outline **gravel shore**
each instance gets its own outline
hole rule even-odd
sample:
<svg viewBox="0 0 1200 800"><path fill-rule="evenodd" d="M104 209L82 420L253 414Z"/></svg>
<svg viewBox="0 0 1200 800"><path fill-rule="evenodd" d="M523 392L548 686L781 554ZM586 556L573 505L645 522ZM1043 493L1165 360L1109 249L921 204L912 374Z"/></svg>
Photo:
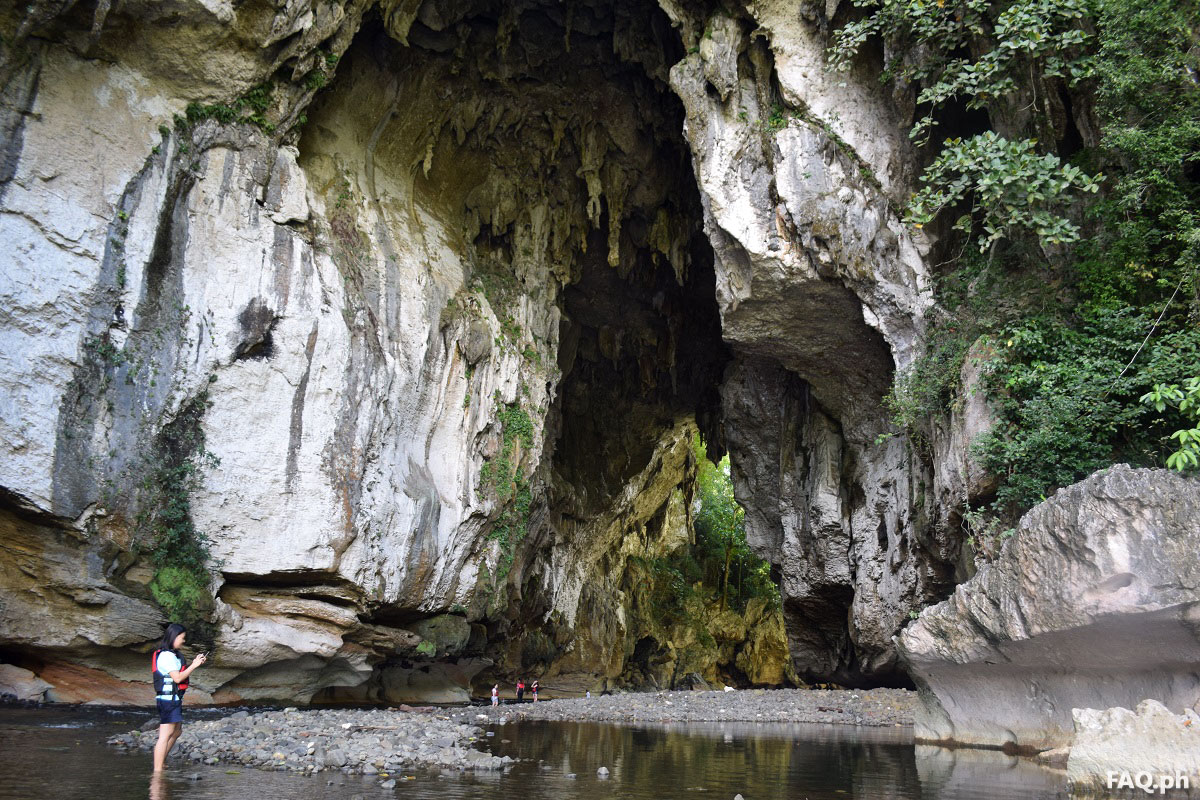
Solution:
<svg viewBox="0 0 1200 800"><path fill-rule="evenodd" d="M846 690L781 690L634 693L597 696L584 699L566 699L501 707L508 721L539 720L614 722L673 722L728 721L804 723L826 723L877 726L911 725L916 692L898 689Z"/></svg>
<svg viewBox="0 0 1200 800"><path fill-rule="evenodd" d="M252 713L243 710L218 720L186 722L175 750L185 762L212 764L225 763L311 774L329 769L378 776L385 783L404 779L403 771L418 768L496 770L513 762L509 757L495 757L475 748L475 743L487 735L475 725L453 719L443 710L374 710L290 709ZM109 738L109 743L120 748L150 751L157 738L157 725L146 731L134 731Z"/></svg>
<svg viewBox="0 0 1200 800"><path fill-rule="evenodd" d="M496 770L513 763L511 758L493 756L476 748L491 734L479 726L504 725L530 720L630 723L664 723L726 721L774 723L826 723L872 726L911 726L915 692L876 688L872 690L765 690L635 693L486 706L448 708L346 709L291 709L254 712L240 711L218 719L186 722L175 751L185 763L232 764L310 774L331 770L377 776L386 785L405 778L405 772L417 769ZM144 729L110 737L109 743L122 749L150 751L158 735L152 720Z"/></svg>

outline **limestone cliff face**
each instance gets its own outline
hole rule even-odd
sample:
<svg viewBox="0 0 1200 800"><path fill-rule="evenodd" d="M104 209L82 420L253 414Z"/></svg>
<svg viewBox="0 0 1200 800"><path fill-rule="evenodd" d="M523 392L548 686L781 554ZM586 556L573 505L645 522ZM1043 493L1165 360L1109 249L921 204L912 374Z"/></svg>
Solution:
<svg viewBox="0 0 1200 800"><path fill-rule="evenodd" d="M687 530L695 426L730 450L753 544L779 568L791 657L799 674L862 681L892 676L892 636L913 609L949 591L957 549L946 512L965 490L953 436L933 460L889 439L880 395L919 349L929 296L923 250L892 210L913 171L898 114L866 73L838 82L821 71L825 18L785 3L756 2L732 17L670 2L566 6L537 0L506 4L398 0L253 4L175 0L117 5L41 2L3 16L0 174L0 484L2 488L0 645L7 658L38 669L97 669L120 686L144 678L143 651L166 620L152 595L145 512L156 466L172 459L178 421L195 415L215 459L186 500L194 527L208 536L216 657L198 684L218 700L460 698L479 671L620 679L647 630L628 580L629 558ZM787 671L779 664L750 670L770 684Z"/></svg>

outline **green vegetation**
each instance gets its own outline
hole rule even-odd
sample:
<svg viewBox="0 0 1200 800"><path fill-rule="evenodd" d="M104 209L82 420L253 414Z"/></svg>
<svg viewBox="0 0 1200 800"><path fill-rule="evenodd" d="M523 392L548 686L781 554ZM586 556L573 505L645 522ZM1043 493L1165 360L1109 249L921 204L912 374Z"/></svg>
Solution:
<svg viewBox="0 0 1200 800"><path fill-rule="evenodd" d="M496 571L497 580L503 582L511 569L517 547L527 534L532 500L532 492L527 478L522 475L520 467L522 451L533 447L533 423L527 412L517 403L505 405L496 397L495 417L501 427L501 446L496 456L486 461L481 468L479 490L481 494L490 493L501 510L488 535L488 539L499 542L500 556Z"/></svg>
<svg viewBox="0 0 1200 800"><path fill-rule="evenodd" d="M952 107L989 111L1004 117L1012 112L1011 101L1028 100L1035 119L1028 137L1011 141L990 130L968 138L949 137L921 179L925 186L910 206L910 220L923 225L942 211L970 201L970 213L960 216L957 225L968 230L981 218L986 235L979 244L984 249L1020 229L1031 231L1048 244L1076 241L1079 230L1060 213L1072 190L1097 191L1096 179L1038 147L1038 136L1054 142L1048 100L1039 94L1053 78L1071 85L1091 75L1094 66L1085 46L1093 41L1083 26L1091 6L1089 0L1014 0L996 3L985 0L939 0L935 9L922 0L855 0L855 5L871 10L867 17L848 24L838 31L829 55L836 68L848 69L865 41L880 37L899 47L885 71L885 79L915 84L919 89L917 101L921 114L909 135L920 144L927 144L938 127L939 114Z"/></svg>
<svg viewBox="0 0 1200 800"><path fill-rule="evenodd" d="M779 604L779 589L770 577L770 565L756 556L746 541L744 511L734 497L729 456L724 456L717 465L709 460L705 445L697 435L692 445L698 464L697 484L700 506L694 518L696 538L692 556L701 568L706 583L715 585L719 576L721 606L741 611L752 597L764 598L772 605Z"/></svg>
<svg viewBox="0 0 1200 800"><path fill-rule="evenodd" d="M86 353L106 368L117 368L126 362L127 356L124 350L113 343L107 331L103 333L87 337L84 342L84 349Z"/></svg>
<svg viewBox="0 0 1200 800"><path fill-rule="evenodd" d="M340 269L346 281L357 282L361 281L370 259L370 241L366 234L362 232L358 226L356 209L359 205L356 199L354 190L348 178L343 176L336 183L334 187L337 191L327 213L332 249L331 256Z"/></svg>
<svg viewBox="0 0 1200 800"><path fill-rule="evenodd" d="M228 104L210 104L192 103L188 105L185 112L187 124L192 125L208 119L214 119L222 123L243 123L255 125L268 134L274 132L275 124L266 116L271 104L273 84L268 81L253 88L244 95Z"/></svg>
<svg viewBox="0 0 1200 800"><path fill-rule="evenodd" d="M219 460L205 448L205 438L201 421L210 404L206 389L183 406L175 417L155 437L145 473L138 489L136 527L140 540L148 542L151 547L151 559L156 571L150 587L154 597L170 618L203 631L212 600L209 590L210 577L208 573L209 551L207 537L196 529L191 515L190 496L200 486L203 469L217 467Z"/></svg>
<svg viewBox="0 0 1200 800"><path fill-rule="evenodd" d="M209 591L209 579L207 575L186 568L166 566L157 569L150 585L151 592L155 600L162 608L167 617L174 621L182 621L188 626L194 628L205 619L200 610L211 607L212 597Z"/></svg>
<svg viewBox="0 0 1200 800"><path fill-rule="evenodd" d="M520 289L516 277L501 264L486 260L485 265L478 268L474 274L472 284L483 293L494 313L499 316L515 305L520 294Z"/></svg>
<svg viewBox="0 0 1200 800"><path fill-rule="evenodd" d="M427 640L423 640L416 646L416 650L419 654L432 657L436 652L436 647L433 642Z"/></svg>
<svg viewBox="0 0 1200 800"><path fill-rule="evenodd" d="M771 107L768 117L764 123L765 129L772 132L778 131L787 127L791 117L788 111L782 105L776 104Z"/></svg>
<svg viewBox="0 0 1200 800"><path fill-rule="evenodd" d="M770 576L770 565L755 555L746 540L743 510L734 498L728 455L717 464L709 460L704 442L697 436L692 444L697 466L698 507L693 518L696 543L679 549L665 557L649 559L630 557L629 564L645 585L656 618L665 626L698 623L694 613L698 605L712 601L718 602L721 610L730 609L741 614L752 599L759 598L766 601L767 607L779 607L779 589Z"/></svg>
<svg viewBox="0 0 1200 800"><path fill-rule="evenodd" d="M918 448L926 451L930 445L923 425L928 418L946 412L954 400L960 383L960 373L965 356L973 341L973 325L946 324L940 327L931 327L924 356L916 361L911 370L896 376L893 386L883 400L894 424L901 429Z"/></svg>
<svg viewBox="0 0 1200 800"><path fill-rule="evenodd" d="M847 69L867 40L888 40L884 80L911 83L918 93L918 120L911 133L915 142L929 145L929 165L906 213L914 225L941 224L946 254L937 289L942 315L933 321L927 354L897 380L887 400L896 424L920 446L930 418L947 412L959 398L959 370L968 352L983 360L984 385L999 423L976 444L977 455L1003 482L984 510L988 518L1010 519L1062 486L1116 461L1194 469L1195 402L1185 403L1200 363L1200 81L1200 3L1169 0L945 0L934 5L918 0L855 0L865 15L838 31L830 56Z"/></svg>
<svg viewBox="0 0 1200 800"><path fill-rule="evenodd" d="M317 62L313 69L306 74L303 81L305 88L311 91L316 91L326 86L330 78L330 73L336 66L339 61L339 56L329 52L319 52Z"/></svg>
<svg viewBox="0 0 1200 800"><path fill-rule="evenodd" d="M960 215L954 227L965 233L971 233L977 218L985 234L979 237L979 248L983 252L1019 228L1031 231L1044 243L1049 245L1070 243L1079 239L1079 227L1056 212L1055 206L1072 190L1095 192L1100 188L1096 179L1086 175L1078 167L1062 163L1056 154L1038 154L1034 140L1009 141L990 131L965 140L958 138L947 140L943 149L921 177L925 187L913 197L908 210L908 219L918 225L927 224L944 209L960 206L969 198L973 200L975 213Z"/></svg>
<svg viewBox="0 0 1200 800"><path fill-rule="evenodd" d="M1156 384L1154 388L1141 398L1142 402L1153 407L1157 412L1162 413L1169 407L1173 407L1190 419L1192 427L1184 427L1171 434L1170 438L1177 441L1178 449L1167 457L1167 467L1181 471L1195 470L1200 469L1200 377L1191 377L1181 385Z"/></svg>

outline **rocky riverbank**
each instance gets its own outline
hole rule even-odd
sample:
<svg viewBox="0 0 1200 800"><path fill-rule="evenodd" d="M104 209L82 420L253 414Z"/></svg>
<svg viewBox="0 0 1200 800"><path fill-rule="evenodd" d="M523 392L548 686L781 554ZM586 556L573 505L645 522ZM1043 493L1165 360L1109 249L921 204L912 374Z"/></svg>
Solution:
<svg viewBox="0 0 1200 800"><path fill-rule="evenodd" d="M289 710L252 713L244 710L216 720L187 722L175 749L185 762L212 764L225 763L310 774L330 770L379 776L385 784L403 778L403 772L414 768L469 769L496 770L513 762L509 757L494 757L475 748L474 743L486 736L481 729L464 721L465 714L450 715L434 710ZM134 731L109 738L110 744L126 749L151 750L157 738L157 725L147 725L145 731Z"/></svg>
<svg viewBox="0 0 1200 800"><path fill-rule="evenodd" d="M476 748L477 743L491 735L481 725L505 725L528 720L634 723L727 721L777 723L827 723L878 726L911 725L916 694L906 690L878 689L865 691L787 690L634 693L516 704L433 709L291 709L255 712L239 711L218 719L186 722L175 752L186 762L212 764L225 763L310 774L331 770L379 776L382 782L402 780L405 772L416 768L495 770L512 763L512 758L492 756ZM157 739L157 726L152 719L141 729L110 737L109 744L123 749L149 751Z"/></svg>
<svg viewBox="0 0 1200 800"><path fill-rule="evenodd" d="M911 725L916 701L915 692L900 689L846 690L781 690L634 693L549 701L501 707L501 712L508 722L532 720L612 722L681 722L726 721L804 723L826 723L877 726Z"/></svg>

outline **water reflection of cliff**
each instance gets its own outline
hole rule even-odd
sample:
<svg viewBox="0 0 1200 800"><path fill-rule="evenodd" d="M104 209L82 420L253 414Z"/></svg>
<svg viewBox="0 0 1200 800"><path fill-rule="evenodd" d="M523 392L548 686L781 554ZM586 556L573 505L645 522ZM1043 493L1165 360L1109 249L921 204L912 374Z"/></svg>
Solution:
<svg viewBox="0 0 1200 800"><path fill-rule="evenodd" d="M1067 797L1064 778L1024 760L989 751L913 746L910 730L741 723L629 727L602 724L534 723L494 727L484 747L523 759L506 772L417 772L394 791L380 788L379 777L327 772L308 778L289 773L171 762L164 781L151 782L149 756L116 754L103 743L112 730L141 725L146 711L79 708L19 709L0 707L0 800L146 800L148 782L150 800L233 800L254 795L301 800L343 800L402 797L409 800L729 800L739 793L747 800L1039 800ZM601 765L612 771L607 781L595 775Z"/></svg>
<svg viewBox="0 0 1200 800"><path fill-rule="evenodd" d="M1024 759L1011 758L995 751L954 751L925 745L914 748L909 730L800 725L705 724L622 727L595 724L525 723L518 727L500 728L492 750L525 759L525 769L540 771L543 780L529 783L528 800L544 797L586 800L599 797L648 798L707 796L727 798L739 793L754 800L853 798L868 800L946 800L1066 797L1063 778ZM494 779L499 786L522 777L520 769ZM595 773L601 766L610 769L608 781L599 781Z"/></svg>

